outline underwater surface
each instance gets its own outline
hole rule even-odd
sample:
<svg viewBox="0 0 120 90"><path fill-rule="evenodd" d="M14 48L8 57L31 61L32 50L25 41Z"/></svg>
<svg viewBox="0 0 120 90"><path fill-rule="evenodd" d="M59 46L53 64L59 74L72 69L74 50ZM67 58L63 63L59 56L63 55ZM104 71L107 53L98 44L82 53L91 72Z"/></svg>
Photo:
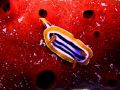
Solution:
<svg viewBox="0 0 120 90"><path fill-rule="evenodd" d="M0 90L120 90L120 0L0 0ZM63 46L63 41L68 44L65 44L67 49L62 48L61 46L57 46L54 41L54 37L51 39L54 47L50 49L51 46L45 42L45 38L44 38L46 34L43 34L45 30L45 27L40 18L44 18L50 23L55 26L59 27L65 30L74 36L74 38L66 32L62 32L60 28L57 35L57 41L64 40L60 42ZM93 55L91 54L92 57L89 60L89 64L85 65L78 62L78 57L84 56L84 58L88 59L87 54L87 50L90 57L89 50L85 48L85 47L89 47L92 51ZM81 54L75 54L77 50L73 48L78 48L78 46L84 50L78 49L81 50ZM81 42L77 47L78 41L75 40L79 40L85 44L84 48ZM73 47L70 49L75 51L73 55L73 51L69 52L70 50L68 47ZM69 62L68 58L73 58L72 61L74 62ZM62 57L56 53L61 52ZM68 39L73 39L70 44ZM52 49L56 49L58 51L53 52ZM63 36L63 38L58 38L58 37ZM75 65L74 69L72 67Z"/></svg>

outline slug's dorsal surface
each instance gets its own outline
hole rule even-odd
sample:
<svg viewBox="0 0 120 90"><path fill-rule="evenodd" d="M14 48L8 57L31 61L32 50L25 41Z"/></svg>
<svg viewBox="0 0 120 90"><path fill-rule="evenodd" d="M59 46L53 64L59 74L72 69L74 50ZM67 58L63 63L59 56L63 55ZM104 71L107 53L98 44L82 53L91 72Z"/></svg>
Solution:
<svg viewBox="0 0 120 90"><path fill-rule="evenodd" d="M92 50L81 41L78 39L74 38L74 36L69 32L59 27L51 25L45 18L40 18L41 21L42 19L44 26L45 24L46 28L44 31L43 36L44 34L44 39L46 44L49 49L60 57L64 60L74 63L75 62L83 63L84 64L88 64L90 59L92 58L93 54Z"/></svg>

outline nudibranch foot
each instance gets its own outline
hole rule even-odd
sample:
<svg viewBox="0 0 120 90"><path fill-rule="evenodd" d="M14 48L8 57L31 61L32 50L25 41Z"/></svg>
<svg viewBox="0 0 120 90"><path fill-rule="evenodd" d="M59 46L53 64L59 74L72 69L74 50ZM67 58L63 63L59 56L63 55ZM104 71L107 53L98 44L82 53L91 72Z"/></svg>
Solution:
<svg viewBox="0 0 120 90"><path fill-rule="evenodd" d="M80 40L75 38L72 33L71 33L66 30L59 27L55 26L51 24L44 18L40 18L41 22L42 21L46 28L44 31L44 34L43 32L45 42L48 48L53 52L64 60L68 61L72 63L73 63L73 68L77 67L76 66L76 64L77 62L82 64L87 65L92 57L93 56L93 52L92 52L91 48L90 48L86 45Z"/></svg>

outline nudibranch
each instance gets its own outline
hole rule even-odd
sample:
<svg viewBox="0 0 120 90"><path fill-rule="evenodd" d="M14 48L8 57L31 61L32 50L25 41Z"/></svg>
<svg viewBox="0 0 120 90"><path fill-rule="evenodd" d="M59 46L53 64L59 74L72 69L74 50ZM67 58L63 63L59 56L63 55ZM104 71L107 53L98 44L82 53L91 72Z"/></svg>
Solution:
<svg viewBox="0 0 120 90"><path fill-rule="evenodd" d="M91 48L90 48L81 41L78 39L74 38L73 34L72 34L66 30L63 29L57 26L55 26L51 24L44 18L40 18L41 22L42 21L46 28L43 33L44 39L47 46L50 50L56 54L61 58L64 60L68 61L72 63L73 63L73 68L75 68L77 62L82 64L87 65L92 57L93 56L93 52L92 52Z"/></svg>

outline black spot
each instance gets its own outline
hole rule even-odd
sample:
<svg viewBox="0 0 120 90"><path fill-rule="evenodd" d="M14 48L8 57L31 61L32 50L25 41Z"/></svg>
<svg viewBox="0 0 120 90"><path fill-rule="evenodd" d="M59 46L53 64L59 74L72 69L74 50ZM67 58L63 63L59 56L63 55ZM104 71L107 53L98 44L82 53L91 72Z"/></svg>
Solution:
<svg viewBox="0 0 120 90"><path fill-rule="evenodd" d="M96 31L92 34L97 38L100 36L100 32L98 31Z"/></svg>
<svg viewBox="0 0 120 90"><path fill-rule="evenodd" d="M10 3L8 3L10 2L6 3L4 7L3 6L3 11L6 12L10 10Z"/></svg>
<svg viewBox="0 0 120 90"><path fill-rule="evenodd" d="M94 11L92 10L87 10L83 12L83 17L88 19L92 17L93 17L94 13Z"/></svg>
<svg viewBox="0 0 120 90"><path fill-rule="evenodd" d="M42 72L38 74L36 81L37 88L38 87L42 89L49 89L51 86L52 85L55 83L55 76L54 72L53 72L49 70L44 70L46 71L42 71Z"/></svg>
<svg viewBox="0 0 120 90"><path fill-rule="evenodd" d="M0 0L0 6L1 8L2 3Z"/></svg>
<svg viewBox="0 0 120 90"><path fill-rule="evenodd" d="M47 16L47 11L44 9L40 9L39 11L39 15L44 18Z"/></svg>
<svg viewBox="0 0 120 90"><path fill-rule="evenodd" d="M10 4L9 0L0 0L0 8L2 8L4 12L6 12L10 10Z"/></svg>
<svg viewBox="0 0 120 90"><path fill-rule="evenodd" d="M108 86L113 87L115 87L117 85L117 81L115 79L112 79L108 80L107 84L108 82Z"/></svg>

